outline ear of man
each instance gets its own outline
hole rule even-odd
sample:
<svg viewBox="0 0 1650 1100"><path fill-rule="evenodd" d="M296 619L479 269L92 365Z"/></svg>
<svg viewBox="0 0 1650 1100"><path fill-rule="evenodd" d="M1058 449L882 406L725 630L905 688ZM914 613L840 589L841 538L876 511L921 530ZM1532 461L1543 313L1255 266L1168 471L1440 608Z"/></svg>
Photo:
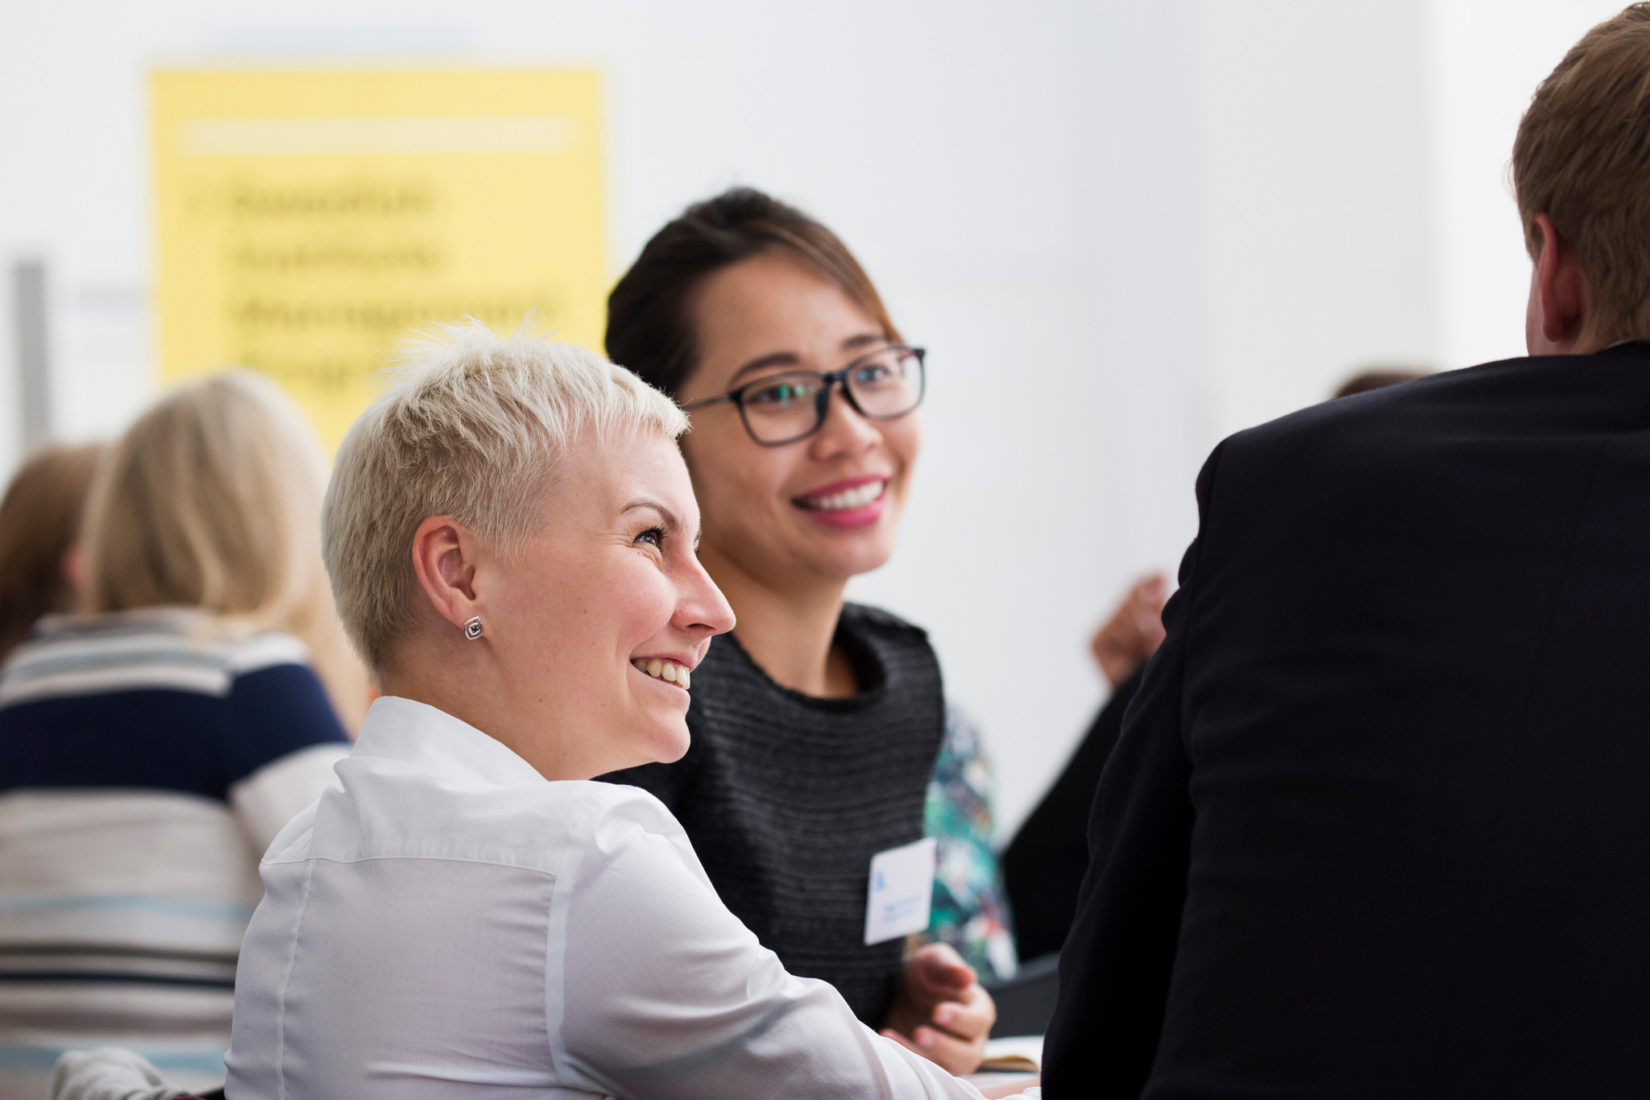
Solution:
<svg viewBox="0 0 1650 1100"><path fill-rule="evenodd" d="M1541 248L1535 263L1535 282L1540 312L1540 332L1553 354L1585 354L1599 349L1593 327L1594 315L1591 287L1573 246L1555 227L1549 215L1543 213L1536 216L1536 225L1541 237Z"/></svg>
<svg viewBox="0 0 1650 1100"><path fill-rule="evenodd" d="M419 584L433 610L458 631L469 618L480 613L475 585L478 562L478 544L473 534L465 525L449 516L438 515L426 518L415 531L412 542L413 565Z"/></svg>

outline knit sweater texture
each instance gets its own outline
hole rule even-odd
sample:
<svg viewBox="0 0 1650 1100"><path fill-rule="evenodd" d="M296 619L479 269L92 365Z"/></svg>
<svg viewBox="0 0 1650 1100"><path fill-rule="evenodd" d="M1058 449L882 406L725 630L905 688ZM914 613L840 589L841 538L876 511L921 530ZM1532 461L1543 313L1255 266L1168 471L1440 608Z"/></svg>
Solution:
<svg viewBox="0 0 1650 1100"><path fill-rule="evenodd" d="M901 968L902 939L866 946L863 935L872 855L922 838L924 799L945 725L939 666L923 631L881 610L849 604L842 610L835 641L851 662L862 691L850 698L817 698L783 688L763 673L731 634L715 640L694 675L688 721L692 744L681 761L625 770L603 778L642 787L657 796L679 818L721 899L794 974L821 978L837 987L861 1021L881 1026Z"/></svg>

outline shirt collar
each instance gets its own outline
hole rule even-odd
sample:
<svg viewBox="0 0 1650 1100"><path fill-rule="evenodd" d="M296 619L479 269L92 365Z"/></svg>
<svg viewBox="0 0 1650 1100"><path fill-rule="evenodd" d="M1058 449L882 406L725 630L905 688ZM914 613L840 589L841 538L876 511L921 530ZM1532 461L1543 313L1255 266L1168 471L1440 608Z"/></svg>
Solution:
<svg viewBox="0 0 1650 1100"><path fill-rule="evenodd" d="M54 613L41 616L31 632L39 637L122 632L156 632L186 634L210 630L218 621L201 608L173 605L155 605L109 612L89 613Z"/></svg>
<svg viewBox="0 0 1650 1100"><path fill-rule="evenodd" d="M399 761L451 778L469 778L506 786L518 786L548 782L533 766L496 739L473 726L433 706L403 697L383 696L373 702L363 722L352 755Z"/></svg>

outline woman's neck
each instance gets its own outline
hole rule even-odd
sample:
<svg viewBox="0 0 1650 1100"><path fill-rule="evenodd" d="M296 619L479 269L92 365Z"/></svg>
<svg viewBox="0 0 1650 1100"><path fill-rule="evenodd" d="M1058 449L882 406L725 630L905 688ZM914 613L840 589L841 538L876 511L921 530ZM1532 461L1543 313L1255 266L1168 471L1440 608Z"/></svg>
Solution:
<svg viewBox="0 0 1650 1100"><path fill-rule="evenodd" d="M548 780L589 779L607 769L584 766L584 761L570 761L557 750L568 742L554 730L533 722L522 723L519 716L530 711L513 699L508 685L495 674L496 667L465 640L453 645L451 638L424 635L403 641L395 654L376 671L382 695L399 697L428 705L473 727L508 748Z"/></svg>
<svg viewBox="0 0 1650 1100"><path fill-rule="evenodd" d="M817 697L847 697L858 691L851 664L833 643L844 600L845 582L823 582L812 585L794 585L782 591L753 577L706 545L701 552L703 563L734 609L737 621L733 634L756 665L778 684L789 689Z"/></svg>

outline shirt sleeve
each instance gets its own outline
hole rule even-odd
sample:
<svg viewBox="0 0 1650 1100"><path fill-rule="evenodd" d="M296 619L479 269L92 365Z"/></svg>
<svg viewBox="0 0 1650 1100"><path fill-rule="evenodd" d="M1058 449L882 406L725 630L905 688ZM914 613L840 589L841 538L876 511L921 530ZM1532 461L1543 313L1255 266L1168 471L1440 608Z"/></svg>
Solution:
<svg viewBox="0 0 1650 1100"><path fill-rule="evenodd" d="M316 674L305 664L282 662L236 675L225 709L224 741L229 803L255 850L261 854L286 822L317 798L331 780L333 765L349 753L349 741Z"/></svg>
<svg viewBox="0 0 1650 1100"><path fill-rule="evenodd" d="M975 1088L860 1024L835 988L821 981L792 977L717 898L679 828L659 831L637 811L664 813L634 800L605 813L576 868L565 868L552 909L550 942L562 948L561 988L546 989L552 1058L602 1092L643 1100L650 1098L738 1100L745 1097L977 1098Z"/></svg>

